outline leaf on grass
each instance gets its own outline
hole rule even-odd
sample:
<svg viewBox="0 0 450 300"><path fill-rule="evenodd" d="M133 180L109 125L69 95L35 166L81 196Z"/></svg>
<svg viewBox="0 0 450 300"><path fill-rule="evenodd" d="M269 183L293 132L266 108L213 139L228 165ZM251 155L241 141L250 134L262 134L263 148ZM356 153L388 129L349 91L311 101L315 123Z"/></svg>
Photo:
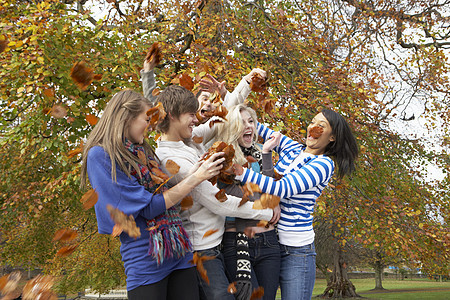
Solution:
<svg viewBox="0 0 450 300"><path fill-rule="evenodd" d="M235 285L235 282L231 282L233 283L230 283L227 289L227 292L231 294L235 294L237 291L237 289Z"/></svg>
<svg viewBox="0 0 450 300"><path fill-rule="evenodd" d="M250 87L252 91L259 93L265 93L267 90L267 83L266 78L264 78L260 75L258 73L254 73L251 79Z"/></svg>
<svg viewBox="0 0 450 300"><path fill-rule="evenodd" d="M183 198L180 204L181 205L181 209L182 211L190 209L193 205L193 200L192 196L185 196L187 197Z"/></svg>
<svg viewBox="0 0 450 300"><path fill-rule="evenodd" d="M95 126L97 123L99 118L96 116L92 114L87 114L85 118L88 123L92 126Z"/></svg>
<svg viewBox="0 0 450 300"><path fill-rule="evenodd" d="M253 290L252 294L251 295L250 300L252 300L261 299L264 295L264 288L260 286L260 287L257 288Z"/></svg>
<svg viewBox="0 0 450 300"><path fill-rule="evenodd" d="M219 230L217 229L211 229L207 231L206 231L204 235L203 234L203 238L205 238L217 232Z"/></svg>
<svg viewBox="0 0 450 300"><path fill-rule="evenodd" d="M71 69L70 76L77 85L81 90L84 90L92 83L94 75L93 73L93 69L88 67L85 61L81 61L76 63L75 63Z"/></svg>
<svg viewBox="0 0 450 300"><path fill-rule="evenodd" d="M203 137L195 136L194 135L192 139L194 143L201 144L203 141Z"/></svg>
<svg viewBox="0 0 450 300"><path fill-rule="evenodd" d="M128 216L118 209L113 207L112 205L108 204L106 208L109 212L111 217L115 224L119 225L129 236L136 239L137 238L141 236L141 234L140 230L136 225L134 218L132 215Z"/></svg>
<svg viewBox="0 0 450 300"><path fill-rule="evenodd" d="M84 194L80 200L83 206L84 210L87 210L94 206L97 203L98 199L98 195L94 188L90 190Z"/></svg>
<svg viewBox="0 0 450 300"><path fill-rule="evenodd" d="M166 163L166 167L167 171L174 175L178 173L180 168L180 166L172 160L168 159Z"/></svg>
<svg viewBox="0 0 450 300"><path fill-rule="evenodd" d="M70 229L59 229L55 234L52 241L71 241L75 239L78 235L77 231Z"/></svg>
<svg viewBox="0 0 450 300"><path fill-rule="evenodd" d="M162 57L161 50L158 42L154 42L148 51L146 55L146 56L145 60L149 62L150 63L154 63L152 64L156 65L160 64Z"/></svg>
<svg viewBox="0 0 450 300"><path fill-rule="evenodd" d="M57 104L53 106L50 113L53 117L58 119L63 118L67 116L67 110L62 106Z"/></svg>
<svg viewBox="0 0 450 300"><path fill-rule="evenodd" d="M196 265L197 270L204 281L209 285L209 279L207 275L207 272L203 265L203 262L209 260L215 259L217 257L213 256L202 256L198 255L198 252L194 252L193 257L193 258L190 262Z"/></svg>
<svg viewBox="0 0 450 300"><path fill-rule="evenodd" d="M192 91L192 90L194 86L194 82L190 76L186 73L184 73L180 76L179 83L180 85L184 87L190 91Z"/></svg>
<svg viewBox="0 0 450 300"><path fill-rule="evenodd" d="M313 126L315 127L310 128L309 133L310 136L316 139L320 137L323 133L324 129L322 127L318 126Z"/></svg>
<svg viewBox="0 0 450 300"><path fill-rule="evenodd" d="M111 235L112 237L116 237L120 235L123 231L123 230L120 226L120 225L115 224L112 231Z"/></svg>
<svg viewBox="0 0 450 300"><path fill-rule="evenodd" d="M32 300L41 299L50 300L54 300L58 299L57 295L52 291L52 289L54 282L54 277L47 275L39 275L34 278L28 281L23 288L22 297L23 300Z"/></svg>
<svg viewBox="0 0 450 300"><path fill-rule="evenodd" d="M158 102L157 104L148 110L147 110L146 114L150 117L149 123L149 127L154 130L159 123L163 121L166 116L167 115L161 102Z"/></svg>
<svg viewBox="0 0 450 300"><path fill-rule="evenodd" d="M73 244L75 245L70 245L62 247L57 251L56 256L59 256L64 257L69 255L73 253L74 251L78 246L78 244Z"/></svg>
<svg viewBox="0 0 450 300"><path fill-rule="evenodd" d="M224 189L220 189L215 195L216 199L221 202L225 202L228 199L225 193L225 190Z"/></svg>
<svg viewBox="0 0 450 300"><path fill-rule="evenodd" d="M6 275L5 275L0 278L0 296L1 294L5 295L10 293L14 291L17 287L20 280L22 276L20 272L19 271L15 271L11 273Z"/></svg>

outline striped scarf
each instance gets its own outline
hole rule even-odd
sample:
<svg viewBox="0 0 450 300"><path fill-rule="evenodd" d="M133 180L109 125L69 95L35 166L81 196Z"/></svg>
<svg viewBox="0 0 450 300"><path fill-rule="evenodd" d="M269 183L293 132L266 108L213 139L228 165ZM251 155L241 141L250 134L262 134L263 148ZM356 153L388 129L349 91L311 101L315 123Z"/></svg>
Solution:
<svg viewBox="0 0 450 300"><path fill-rule="evenodd" d="M166 258L180 258L192 251L192 245L184 228L178 211L175 207L171 207L163 213L151 220L147 220L147 229L149 232L149 253L157 262L160 266ZM139 183L149 192L153 194L159 186L152 179L150 173L157 175L151 171L157 164L151 155L145 154L148 162L144 165L140 159L138 165L140 172L140 177L134 168L131 168L131 174L136 177ZM139 152L145 153L144 147L139 145L133 144L129 140L125 140L125 147L137 157ZM168 189L165 185L159 189L161 193Z"/></svg>

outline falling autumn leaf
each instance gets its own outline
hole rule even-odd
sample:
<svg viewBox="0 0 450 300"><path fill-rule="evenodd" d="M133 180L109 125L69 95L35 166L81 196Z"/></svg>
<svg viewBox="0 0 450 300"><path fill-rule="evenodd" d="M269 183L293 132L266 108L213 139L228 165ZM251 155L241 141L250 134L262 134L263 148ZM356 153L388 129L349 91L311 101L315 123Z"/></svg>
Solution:
<svg viewBox="0 0 450 300"><path fill-rule="evenodd" d="M252 76L251 80L250 87L252 91L259 93L265 93L267 90L267 83L266 78L263 78L260 74L256 73Z"/></svg>
<svg viewBox="0 0 450 300"><path fill-rule="evenodd" d="M213 119L215 120L211 120L209 123L209 127L212 128L215 124L220 123L224 123L224 121L220 119Z"/></svg>
<svg viewBox="0 0 450 300"><path fill-rule="evenodd" d="M156 194L160 192L160 191L165 185L173 176L171 177L169 177L161 183L160 184L156 190L155 189L154 194Z"/></svg>
<svg viewBox="0 0 450 300"><path fill-rule="evenodd" d="M69 255L73 253L74 251L78 246L78 244L73 244L75 245L70 245L62 247L57 251L56 256L59 256L64 257Z"/></svg>
<svg viewBox="0 0 450 300"><path fill-rule="evenodd" d="M67 153L67 157L70 158L71 158L81 153L83 149L83 142L81 142L79 147L75 148L76 149L71 150Z"/></svg>
<svg viewBox="0 0 450 300"><path fill-rule="evenodd" d="M182 211L190 209L193 205L193 200L192 196L188 196L184 198L183 199L180 203L181 207L181 209Z"/></svg>
<svg viewBox="0 0 450 300"><path fill-rule="evenodd" d="M120 226L120 225L115 224L112 231L111 236L114 237L120 236L120 235L123 231L123 230Z"/></svg>
<svg viewBox="0 0 450 300"><path fill-rule="evenodd" d="M201 144L203 141L203 137L197 136L193 136L192 139L194 143Z"/></svg>
<svg viewBox="0 0 450 300"><path fill-rule="evenodd" d="M222 105L217 105L214 110L208 111L202 114L206 117L204 118L210 118L215 116L224 119L222 120L226 120L226 115L228 114L228 110Z"/></svg>
<svg viewBox="0 0 450 300"><path fill-rule="evenodd" d="M98 195L94 188L90 190L84 194L80 200L83 206L84 210L90 209L92 207L97 203L98 199Z"/></svg>
<svg viewBox="0 0 450 300"><path fill-rule="evenodd" d="M167 171L174 175L178 173L180 168L180 166L172 160L168 159L166 163L166 167Z"/></svg>
<svg viewBox="0 0 450 300"><path fill-rule="evenodd" d="M57 300L58 298L56 294L51 290L54 284L54 277L47 275L39 275L34 278L28 281L23 288L22 297L23 300L35 300L39 299L52 300Z"/></svg>
<svg viewBox="0 0 450 300"><path fill-rule="evenodd" d="M238 176L243 174L243 166L240 165L235 163L234 165L233 163L233 168L234 174Z"/></svg>
<svg viewBox="0 0 450 300"><path fill-rule="evenodd" d="M225 190L224 189L220 189L215 195L216 199L221 202L225 202L228 199L225 193Z"/></svg>
<svg viewBox="0 0 450 300"><path fill-rule="evenodd" d="M143 165L147 165L147 158L144 152L140 150L138 150L137 155L138 153L138 157L141 162Z"/></svg>
<svg viewBox="0 0 450 300"><path fill-rule="evenodd" d="M206 231L204 235L203 234L203 238L207 237L215 233L216 232L218 232L218 229L211 229L207 231Z"/></svg>
<svg viewBox="0 0 450 300"><path fill-rule="evenodd" d="M59 119L67 116L67 111L63 106L59 105L54 105L51 110L50 114L54 117Z"/></svg>
<svg viewBox="0 0 450 300"><path fill-rule="evenodd" d="M98 121L98 117L92 114L87 114L85 118L86 118L86 120L91 126L95 126L96 125Z"/></svg>
<svg viewBox="0 0 450 300"><path fill-rule="evenodd" d="M154 63L152 64L156 65L160 64L162 57L162 55L160 47L158 42L154 42L147 53L145 60L149 62L150 63Z"/></svg>
<svg viewBox="0 0 450 300"><path fill-rule="evenodd" d="M136 225L134 218L132 215L128 216L118 209L113 207L112 205L108 204L106 208L109 212L111 217L115 224L120 226L129 236L136 239L137 238L141 236L141 234L140 230Z"/></svg>
<svg viewBox="0 0 450 300"><path fill-rule="evenodd" d="M76 63L75 63L71 69L70 76L77 85L81 90L84 90L92 83L94 75L93 74L93 69L88 67L85 61L81 61Z"/></svg>
<svg viewBox="0 0 450 300"><path fill-rule="evenodd" d="M0 278L0 294L6 295L14 291L17 287L20 280L22 276L20 272L19 271L15 271L11 273L6 275L5 275Z"/></svg>
<svg viewBox="0 0 450 300"><path fill-rule="evenodd" d="M274 208L278 205L280 201L280 197L273 195L265 193L261 195L260 199L256 200L253 205L253 209L264 209L269 208L273 209Z"/></svg>
<svg viewBox="0 0 450 300"><path fill-rule="evenodd" d="M246 159L249 163L253 163L258 161L252 156L248 155L246 158Z"/></svg>
<svg viewBox="0 0 450 300"><path fill-rule="evenodd" d="M161 90L159 88L155 88L154 90L153 88L152 95L152 96L156 97L157 96L160 94Z"/></svg>
<svg viewBox="0 0 450 300"><path fill-rule="evenodd" d="M227 289L227 292L231 294L235 294L237 291L237 289L235 285L235 282L231 282L233 283L230 283Z"/></svg>
<svg viewBox="0 0 450 300"><path fill-rule="evenodd" d="M312 127L309 131L310 136L316 139L320 137L322 134L324 130L323 128L318 126L313 126L315 127Z"/></svg>
<svg viewBox="0 0 450 300"><path fill-rule="evenodd" d="M282 177L283 179L283 175L279 174L275 169L274 171L274 177L273 177L275 181L280 180Z"/></svg>
<svg viewBox="0 0 450 300"><path fill-rule="evenodd" d="M196 265L197 270L204 281L209 285L209 279L207 275L207 272L203 265L204 261L211 260L217 258L214 256L202 256L198 255L198 252L194 252L193 257L193 258L190 262Z"/></svg>
<svg viewBox="0 0 450 300"><path fill-rule="evenodd" d="M191 91L193 91L192 90L194 86L194 82L190 76L188 74L184 73L180 76L179 83L180 85Z"/></svg>
<svg viewBox="0 0 450 300"><path fill-rule="evenodd" d="M155 129L157 125L158 124L163 121L166 116L166 113L163 106L161 102L158 102L157 104L148 110L147 110L146 114L150 117L149 123L149 127L152 129Z"/></svg>
<svg viewBox="0 0 450 300"><path fill-rule="evenodd" d="M257 288L253 290L252 294L251 295L250 300L252 300L261 299L264 295L264 288L260 286L260 287Z"/></svg>
<svg viewBox="0 0 450 300"><path fill-rule="evenodd" d="M55 234L52 241L71 241L75 239L78 235L77 231L70 229L59 229Z"/></svg>

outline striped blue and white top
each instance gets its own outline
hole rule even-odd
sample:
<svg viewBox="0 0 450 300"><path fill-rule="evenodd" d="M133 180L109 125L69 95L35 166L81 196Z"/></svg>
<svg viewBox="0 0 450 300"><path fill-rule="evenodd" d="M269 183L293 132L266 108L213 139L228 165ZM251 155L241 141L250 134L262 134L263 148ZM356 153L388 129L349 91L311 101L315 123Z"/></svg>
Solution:
<svg viewBox="0 0 450 300"><path fill-rule="evenodd" d="M314 210L315 201L319 196L330 180L334 171L334 162L328 156L322 155L315 155L304 152L306 146L299 143L283 135L282 135L280 143L274 150L279 154L279 159L274 168L283 178L277 181L270 177L265 176L248 169L244 169L244 173L236 178L244 182L252 182L258 184L263 192L272 194L280 197L281 218L278 224L279 239L281 244L291 246L298 247L310 244L314 241L314 233L312 224L313 220L312 214ZM274 131L259 123L257 129L259 135L266 141Z"/></svg>

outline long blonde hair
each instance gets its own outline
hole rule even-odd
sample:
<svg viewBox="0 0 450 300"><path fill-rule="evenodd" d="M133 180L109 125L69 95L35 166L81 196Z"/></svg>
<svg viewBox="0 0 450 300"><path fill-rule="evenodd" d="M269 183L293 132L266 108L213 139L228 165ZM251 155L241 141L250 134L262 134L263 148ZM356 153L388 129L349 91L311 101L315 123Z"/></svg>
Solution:
<svg viewBox="0 0 450 300"><path fill-rule="evenodd" d="M89 150L95 146L101 146L109 155L112 165L111 176L113 181L116 181L116 173L117 165L127 176L131 177L131 170L127 165L133 168L140 174L138 165L139 159L128 150L126 148L124 144L125 135L130 125L130 122L142 113L147 107L151 106L151 102L142 95L132 90L127 89L119 92L113 96L106 106L103 114L89 136L83 150L83 160L81 170L81 187L85 188L87 180L87 158ZM154 155L153 151L150 145L144 141L144 147L146 154Z"/></svg>
<svg viewBox="0 0 450 300"><path fill-rule="evenodd" d="M244 104L239 104L230 108L226 117L227 121L223 123L216 124L216 139L224 142L228 144L232 144L235 150L234 162L241 165L245 164L247 161L242 151L238 141L245 129L241 114L242 111L247 111L253 119L255 126L255 134L252 141L256 142L257 138L256 125L257 119L255 111L249 107Z"/></svg>

